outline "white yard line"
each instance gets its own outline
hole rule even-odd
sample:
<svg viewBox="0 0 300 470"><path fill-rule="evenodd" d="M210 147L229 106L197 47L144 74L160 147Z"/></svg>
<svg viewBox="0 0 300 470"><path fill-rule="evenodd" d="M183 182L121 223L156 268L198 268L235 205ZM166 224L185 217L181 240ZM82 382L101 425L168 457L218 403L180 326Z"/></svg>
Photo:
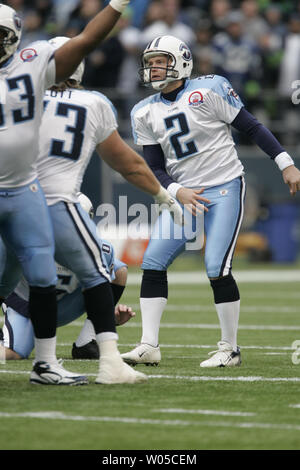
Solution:
<svg viewBox="0 0 300 470"><path fill-rule="evenodd" d="M232 416L243 417L256 416L256 413L248 412L234 411L218 410L214 410L192 409L170 408L162 408L158 409L154 409L153 412L167 413L174 414L184 414L203 415L226 416Z"/></svg>
<svg viewBox="0 0 300 470"><path fill-rule="evenodd" d="M252 330L287 331L300 331L300 325L245 325L239 325L239 330ZM186 323L167 323L163 322L160 324L160 328L169 328L190 329L220 329L219 324L193 323L194 324ZM131 321L122 326L122 328L141 328L143 323L139 322ZM82 327L85 322L80 320L76 320L68 326Z"/></svg>
<svg viewBox="0 0 300 470"><path fill-rule="evenodd" d="M212 349L216 348L216 344L209 345L201 344L164 344L160 344L160 348L179 349L183 348L192 349ZM250 349L255 349L264 351L270 350L290 352L296 350L290 346L269 346L251 345L246 346L242 346L241 349L245 350ZM135 347L137 343L118 343L118 346L125 347ZM58 342L57 344L58 346L67 347L72 346L73 342Z"/></svg>
<svg viewBox="0 0 300 470"><path fill-rule="evenodd" d="M300 377L274 377L252 376L186 376L178 375L156 374L150 375L147 376L152 379L160 379L183 380L195 382L206 381L217 381L250 382L293 382L297 383L300 382ZM19 370L19 371L0 368L0 373L7 374L29 374L30 371ZM96 373L88 373L84 375L93 377L97 375ZM6 363L7 366L10 363Z"/></svg>
<svg viewBox="0 0 300 470"><path fill-rule="evenodd" d="M254 330L285 331L300 331L300 325L239 325L239 330ZM166 328L171 329L169 328L190 329L220 329L219 324L193 323L194 324L186 323L166 323L162 322L160 325L160 328ZM130 328L137 328L135 327L141 328L142 326L141 322L136 322L130 321L123 327Z"/></svg>
<svg viewBox="0 0 300 470"><path fill-rule="evenodd" d="M234 277L238 283L249 282L264 283L271 282L269 283L300 282L300 270L294 270L256 270L234 271ZM180 272L168 272L168 282L171 284L209 284L208 277L202 272L192 271L184 271ZM128 278L128 285L140 284L142 279L142 273L133 274L129 273Z"/></svg>
<svg viewBox="0 0 300 470"><path fill-rule="evenodd" d="M241 304L241 311L244 313L270 313L274 314L291 313L299 313L299 306L292 307L286 306L278 306L274 303L273 305L268 305L260 306L258 305L248 306ZM212 301L211 305L198 305L192 304L178 305L170 303L167 304L164 310L167 311L173 311L208 312L216 312L213 302ZM131 308L134 310L139 310L141 306L137 303L130 303Z"/></svg>
<svg viewBox="0 0 300 470"><path fill-rule="evenodd" d="M300 377L273 377L251 376L238 376L234 377L226 376L192 376L170 375L161 375L148 375L149 378L161 379L184 380L196 382L201 381L222 381L245 382L300 382Z"/></svg>
<svg viewBox="0 0 300 470"><path fill-rule="evenodd" d="M41 411L39 412L11 413L5 412L0 412L0 418L6 418L10 419L15 418L55 420L69 421L88 422L115 423L125 424L167 426L173 426L177 427L184 426L209 427L239 428L242 429L264 429L283 430L300 431L300 425L268 423L254 422L244 422L210 421L191 421L185 420L137 418L127 417L94 416L70 415L57 411Z"/></svg>

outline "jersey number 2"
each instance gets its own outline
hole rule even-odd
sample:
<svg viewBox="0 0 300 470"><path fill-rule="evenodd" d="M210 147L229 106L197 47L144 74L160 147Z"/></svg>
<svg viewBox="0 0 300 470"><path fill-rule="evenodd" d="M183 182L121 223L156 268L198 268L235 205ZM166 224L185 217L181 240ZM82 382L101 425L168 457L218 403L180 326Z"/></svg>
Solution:
<svg viewBox="0 0 300 470"><path fill-rule="evenodd" d="M177 122L180 130L170 136L170 141L175 152L177 158L179 159L187 157L192 155L198 152L195 142L192 140L182 143L180 142L180 138L188 135L190 131L186 117L184 113L180 113L175 115L165 118L166 128L170 129L175 127L175 123Z"/></svg>

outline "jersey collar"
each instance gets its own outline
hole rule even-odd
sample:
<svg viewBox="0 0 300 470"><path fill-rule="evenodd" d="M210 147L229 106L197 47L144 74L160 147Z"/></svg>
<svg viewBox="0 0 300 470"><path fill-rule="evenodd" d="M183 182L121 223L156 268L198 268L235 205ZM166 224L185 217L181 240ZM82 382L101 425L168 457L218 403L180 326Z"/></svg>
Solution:
<svg viewBox="0 0 300 470"><path fill-rule="evenodd" d="M161 92L160 97L161 97L161 101L165 103L165 104L169 104L179 100L183 94L188 84L188 80L184 80L184 82L181 86L169 93L165 93Z"/></svg>

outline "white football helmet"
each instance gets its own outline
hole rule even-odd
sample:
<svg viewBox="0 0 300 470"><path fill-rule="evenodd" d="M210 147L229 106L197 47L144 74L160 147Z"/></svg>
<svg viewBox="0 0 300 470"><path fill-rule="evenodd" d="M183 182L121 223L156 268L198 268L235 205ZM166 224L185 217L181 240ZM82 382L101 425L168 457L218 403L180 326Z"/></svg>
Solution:
<svg viewBox="0 0 300 470"><path fill-rule="evenodd" d="M167 36L161 36L156 38L148 44L141 57L142 66L139 71L140 76L143 84L152 86L156 90L163 90L170 82L190 77L193 66L193 60L191 52L188 46L181 40L175 37L166 35ZM151 68L147 63L150 58L159 55L166 55L168 58L168 64L166 68L162 68L166 71L165 79L161 80L151 81Z"/></svg>
<svg viewBox="0 0 300 470"><path fill-rule="evenodd" d="M81 83L84 72L85 66L84 60L83 60L73 74L69 78L74 80L79 83ZM52 39L48 41L55 49L61 48L60 47L70 40L70 38L61 36L58 36Z"/></svg>
<svg viewBox="0 0 300 470"><path fill-rule="evenodd" d="M0 64L7 60L11 56L12 56L17 49L21 39L22 29L22 23L21 19L18 15L15 10L8 6L0 3L0 33L5 37L0 37Z"/></svg>
<svg viewBox="0 0 300 470"><path fill-rule="evenodd" d="M89 198L84 194L81 192L79 192L77 193L78 201L83 209L88 213L91 219L93 219L94 215L94 210L93 205Z"/></svg>

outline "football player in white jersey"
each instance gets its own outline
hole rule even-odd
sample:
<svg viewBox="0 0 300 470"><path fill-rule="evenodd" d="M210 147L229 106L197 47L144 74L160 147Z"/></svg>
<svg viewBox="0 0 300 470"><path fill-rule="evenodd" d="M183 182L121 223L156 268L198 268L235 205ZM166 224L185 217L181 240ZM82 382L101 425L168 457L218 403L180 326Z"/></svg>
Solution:
<svg viewBox="0 0 300 470"><path fill-rule="evenodd" d="M142 158L138 155L122 140L117 131L117 121L112 103L101 93L83 90L80 84L84 70L82 62L72 76L67 80L52 87L45 92L44 109L39 138L39 156L37 162L38 179L44 192L49 209L55 240L55 260L75 274L82 286L85 309L96 333L96 338L100 351L99 373L95 383L109 383L138 382L147 380L147 376L136 371L123 362L117 348L117 337L114 315L114 301L111 286L111 270L107 260L109 246L101 241L97 235L97 227L79 203L78 194L84 173L95 148L104 160L128 180L151 194L154 186L159 194L159 198L174 205L174 201L166 190L160 187L159 183ZM69 42L70 38L59 37L49 40L54 50ZM39 373L36 367L34 380L39 380ZM182 210L176 202L180 215Z"/></svg>
<svg viewBox="0 0 300 470"><path fill-rule="evenodd" d="M23 277L13 293L9 295L2 306L5 316L5 320L2 334L6 360L15 360L28 358L34 347L34 335L32 325L28 313L28 300L29 290L27 281ZM56 288L58 310L57 321L57 327L69 324L80 317L85 313L85 305L81 287L77 278L70 270L56 263L58 281ZM112 245L106 241L100 241L105 248L103 253L110 271L112 279L111 285L115 306L115 319L116 325L122 325L136 315L130 307L118 303L125 288L127 277L127 266L122 262L114 257L114 251ZM95 337L95 332L92 323L87 318L72 348L72 358L77 359L99 359L99 349ZM93 207L91 201L83 193L79 193L78 200L85 211L93 218Z"/></svg>
<svg viewBox="0 0 300 470"><path fill-rule="evenodd" d="M288 184L292 196L300 189L300 174L293 161L272 134L248 112L228 81L222 76L211 75L190 79L193 63L191 52L181 40L170 36L162 36L154 39L146 48L142 55L142 67L140 71L142 82L158 92L136 104L131 113L133 133L136 144L143 146L144 157L162 184L183 205L187 205L194 215L188 223L193 223L204 214L204 229L206 237L205 256L205 267L213 292L215 305L221 328L221 336L218 346L209 359L201 362L200 367L236 366L241 363L240 351L237 342L237 337L240 303L239 290L232 274L232 259L244 211L245 182L243 165L239 159L231 133L230 125L247 133L265 153L269 155L282 172L284 182ZM140 297L142 321L142 334L141 343L131 351L122 355L123 359L130 364L158 364L161 359L159 344L159 329L161 317L168 298L167 268L183 249L189 238L185 229L181 237L173 237L169 227L172 222L167 214L162 214L155 226L143 259L143 275ZM193 235L202 230L200 221Z"/></svg>
<svg viewBox="0 0 300 470"><path fill-rule="evenodd" d="M17 48L21 39L22 25L21 20L14 9L0 3L0 154L0 234L6 246L20 262L24 275L30 286L29 309L35 335L35 364L29 380L34 383L53 384L87 384L87 377L65 371L56 361L56 320L57 308L55 290L56 276L53 235L47 206L37 178L36 161L38 154L38 140L39 128L42 117L44 93L47 88L71 76L86 55L94 49L106 36L116 23L129 0L111 0L109 4L90 21L81 33L56 50L46 41L36 42L18 52ZM143 189L147 190L153 195L159 193L160 200L167 198L156 179L148 174L142 183ZM12 289L2 282L0 286L0 295L3 300ZM74 146L81 140L80 128L76 127L80 134L74 133ZM79 127L81 122L79 117L78 122ZM136 175L137 180L141 175Z"/></svg>

